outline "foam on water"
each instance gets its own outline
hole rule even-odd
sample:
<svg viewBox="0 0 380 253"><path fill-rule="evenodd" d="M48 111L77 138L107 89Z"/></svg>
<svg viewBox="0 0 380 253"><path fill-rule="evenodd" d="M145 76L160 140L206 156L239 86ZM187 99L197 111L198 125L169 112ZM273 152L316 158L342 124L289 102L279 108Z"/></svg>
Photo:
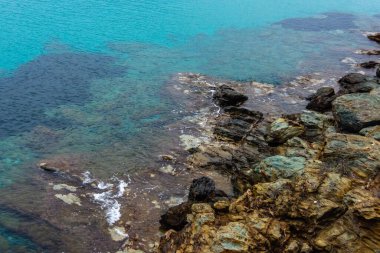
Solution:
<svg viewBox="0 0 380 253"><path fill-rule="evenodd" d="M121 206L117 199L123 196L125 192L125 190L128 186L131 181L130 177L128 175L128 181L121 180L115 176L111 177L111 181L115 183L108 183L94 179L89 171L83 173L84 176L83 183L86 184L92 183L98 181L97 185L97 189L102 190L108 190L100 193L93 193L93 200L100 205L100 207L105 211L105 215L108 223L110 225L116 224L114 223L121 219L121 211L120 213Z"/></svg>

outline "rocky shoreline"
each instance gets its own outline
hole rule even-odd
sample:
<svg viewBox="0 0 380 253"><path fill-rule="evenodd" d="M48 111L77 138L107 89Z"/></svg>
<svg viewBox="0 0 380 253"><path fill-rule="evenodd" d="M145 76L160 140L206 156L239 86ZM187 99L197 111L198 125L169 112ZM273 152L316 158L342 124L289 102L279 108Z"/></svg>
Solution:
<svg viewBox="0 0 380 253"><path fill-rule="evenodd" d="M244 85L232 82L219 82L197 74L183 74L178 78L183 85L176 85L174 90L185 93L204 106L219 105L218 111L201 115L197 120L201 137L209 137L188 148L189 154L185 162L189 168L200 170L215 170L231 178L235 196L228 196L216 188L212 180L206 177L195 179L190 189L188 201L169 209L161 218L161 223L166 232L160 241L158 252L366 252L378 252L380 248L380 201L379 196L380 142L380 68L375 76L353 73L347 74L330 87L323 87L324 82L314 82L317 92L310 94L298 85L275 88L254 82ZM378 33L368 37L377 42Z"/></svg>
<svg viewBox="0 0 380 253"><path fill-rule="evenodd" d="M160 154L149 154L156 159L150 166L144 167L134 173L126 173L121 171L108 180L87 171L93 159L82 154L56 155L40 161L34 178L29 187L40 186L39 206L31 211L28 205L22 206L8 205L13 197L11 188L1 201L3 206L37 218L47 224L43 237L36 233L37 227L26 227L21 231L44 248L63 251L135 253L148 252L355 252L375 252L379 247L379 202L378 193L380 160L379 135L379 100L380 74L375 60L353 66L361 69L360 73L352 73L336 80L336 73L315 73L298 77L291 82L276 86L252 81L240 81L220 80L199 74L179 73L173 76L162 90L163 95L171 98L178 107L172 116L179 119L165 125L163 130L173 137L160 142ZM10 226L15 232L20 229ZM79 237L83 240L70 240Z"/></svg>

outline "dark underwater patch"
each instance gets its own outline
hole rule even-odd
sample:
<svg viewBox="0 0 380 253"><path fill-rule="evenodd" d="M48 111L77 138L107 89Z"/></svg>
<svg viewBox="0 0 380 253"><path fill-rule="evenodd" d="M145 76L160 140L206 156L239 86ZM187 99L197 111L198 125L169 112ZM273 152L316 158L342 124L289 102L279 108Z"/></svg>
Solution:
<svg viewBox="0 0 380 253"><path fill-rule="evenodd" d="M82 104L89 98L89 92L88 87L92 80L100 78L105 78L121 76L126 70L122 67L114 65L114 58L102 55L85 53L63 53L61 54L53 54L43 55L34 60L19 67L11 76L0 78L0 137L12 135L32 129L36 125L43 124L50 127L59 126L64 126L66 122L53 122L46 119L43 113L46 109L69 103Z"/></svg>
<svg viewBox="0 0 380 253"><path fill-rule="evenodd" d="M294 18L286 19L277 23L282 25L285 28L302 31L318 31L341 30L352 29L357 27L354 22L355 16L351 14L341 13L337 13L334 12L330 13L323 13L323 15L327 17L322 17Z"/></svg>

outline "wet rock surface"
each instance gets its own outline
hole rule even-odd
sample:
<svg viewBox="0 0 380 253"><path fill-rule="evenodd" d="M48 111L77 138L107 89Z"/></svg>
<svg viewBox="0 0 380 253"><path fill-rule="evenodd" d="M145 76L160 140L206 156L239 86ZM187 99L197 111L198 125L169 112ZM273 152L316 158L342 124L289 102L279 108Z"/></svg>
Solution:
<svg viewBox="0 0 380 253"><path fill-rule="evenodd" d="M377 252L380 248L380 201L379 197L380 147L378 135L380 105L376 77L350 73L339 80L340 90L336 94L333 88L324 87L308 98L315 104L308 108L315 111L300 111L296 113L279 115L253 112L248 99L244 108L235 107L222 110L209 121L210 128L207 132L212 140L201 144L196 151L188 156L187 162L192 168L221 171L230 177L235 190L235 199L220 199L214 202L204 200L188 209L186 219L188 223L180 231L168 230L161 239L158 252L348 252ZM238 115L232 115L231 110Z"/></svg>
<svg viewBox="0 0 380 253"><path fill-rule="evenodd" d="M323 87L319 89L318 88L317 92L308 98L310 101L306 107L307 109L317 111L324 112L330 110L332 106L332 102L335 98L335 91L333 88L329 87Z"/></svg>
<svg viewBox="0 0 380 253"><path fill-rule="evenodd" d="M222 86L216 88L216 89L215 93L213 97L216 102L221 106L223 107L228 106L236 106L240 105L245 102L248 98L247 96L238 92L232 88L226 85L222 85Z"/></svg>
<svg viewBox="0 0 380 253"><path fill-rule="evenodd" d="M373 33L375 34L371 34L367 36L368 38L369 39L378 43L380 43L380 33Z"/></svg>
<svg viewBox="0 0 380 253"><path fill-rule="evenodd" d="M380 65L380 63L376 61L367 61L369 62L364 62L359 64L359 66L363 68L370 69L374 68Z"/></svg>

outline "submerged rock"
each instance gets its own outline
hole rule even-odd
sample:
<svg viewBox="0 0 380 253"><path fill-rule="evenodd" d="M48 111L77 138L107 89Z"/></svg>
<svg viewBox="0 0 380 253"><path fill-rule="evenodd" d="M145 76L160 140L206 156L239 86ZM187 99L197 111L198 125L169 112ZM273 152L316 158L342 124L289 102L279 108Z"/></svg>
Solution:
<svg viewBox="0 0 380 253"><path fill-rule="evenodd" d="M380 96L373 95L369 94L349 94L338 97L333 103L333 110L334 116L340 128L345 131L354 132L358 132L363 128L372 126L380 124Z"/></svg>
<svg viewBox="0 0 380 253"><path fill-rule="evenodd" d="M55 197L70 205L75 204L79 206L81 206L81 202L79 197L76 195L72 193L70 193L65 195L63 194L55 194Z"/></svg>
<svg viewBox="0 0 380 253"><path fill-rule="evenodd" d="M221 107L230 106L238 106L244 103L248 98L247 96L236 91L232 88L226 85L222 85L222 86L216 88L216 89L215 93L213 97L217 104L221 106Z"/></svg>
<svg viewBox="0 0 380 253"><path fill-rule="evenodd" d="M41 163L40 162L39 167L42 169L48 172L55 172L60 171L60 169L49 165L48 163Z"/></svg>
<svg viewBox="0 0 380 253"><path fill-rule="evenodd" d="M376 75L379 79L380 77L380 67L379 68L378 67L376 71Z"/></svg>
<svg viewBox="0 0 380 253"><path fill-rule="evenodd" d="M317 92L308 98L310 101L306 107L307 109L322 112L324 112L332 109L332 102L335 98L335 92L333 88L329 87L323 87L319 89L318 88Z"/></svg>

